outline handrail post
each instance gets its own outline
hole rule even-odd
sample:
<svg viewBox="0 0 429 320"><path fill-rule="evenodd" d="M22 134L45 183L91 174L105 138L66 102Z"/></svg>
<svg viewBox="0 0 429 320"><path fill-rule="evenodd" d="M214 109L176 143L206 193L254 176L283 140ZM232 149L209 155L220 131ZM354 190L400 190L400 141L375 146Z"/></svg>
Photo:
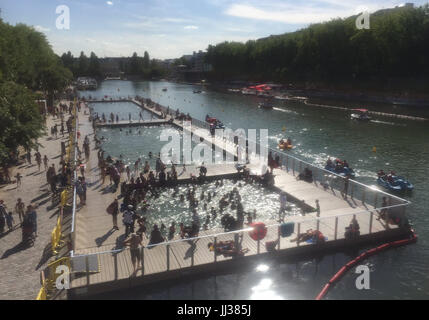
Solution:
<svg viewBox="0 0 429 320"><path fill-rule="evenodd" d="M295 177L295 158L293 158L293 162L292 167L293 174Z"/></svg>
<svg viewBox="0 0 429 320"><path fill-rule="evenodd" d="M289 169L289 158L287 154L286 156L286 170L288 173Z"/></svg>
<svg viewBox="0 0 429 320"><path fill-rule="evenodd" d="M171 270L170 269L170 244L167 244L166 252L167 256L166 258L167 260L167 271Z"/></svg>
<svg viewBox="0 0 429 320"><path fill-rule="evenodd" d="M144 264L144 248L142 245L141 250L141 258L142 272L142 276L143 276L145 271Z"/></svg>
<svg viewBox="0 0 429 320"><path fill-rule="evenodd" d="M191 266L194 266L194 251L196 250L192 250L191 262Z"/></svg>
<svg viewBox="0 0 429 320"><path fill-rule="evenodd" d="M371 211L370 214L369 229L369 234L373 233L372 232L373 216L373 211Z"/></svg>
<svg viewBox="0 0 429 320"><path fill-rule="evenodd" d="M117 259L117 255L118 254L114 253L114 274L115 278L113 279L117 280L118 278L118 270Z"/></svg>
<svg viewBox="0 0 429 320"><path fill-rule="evenodd" d="M90 284L89 269L89 259L87 254L85 257L86 275L87 285L88 287Z"/></svg>
<svg viewBox="0 0 429 320"><path fill-rule="evenodd" d="M258 238L257 245L257 253L259 256L260 252L260 241Z"/></svg>
<svg viewBox="0 0 429 320"><path fill-rule="evenodd" d="M278 250L280 250L280 239L281 241L280 236L280 225L277 230L278 232L278 246L277 244Z"/></svg>
<svg viewBox="0 0 429 320"><path fill-rule="evenodd" d="M365 198L366 194L366 190L364 187L363 192L362 199L362 203L365 204L365 200L367 200Z"/></svg>
<svg viewBox="0 0 429 320"><path fill-rule="evenodd" d="M317 229L315 230L319 231L320 225L320 219L317 219Z"/></svg>
<svg viewBox="0 0 429 320"><path fill-rule="evenodd" d="M338 216L336 216L335 219L335 234L334 239L337 240L338 223Z"/></svg>
<svg viewBox="0 0 429 320"><path fill-rule="evenodd" d="M300 235L301 224L299 221L298 225L297 238L297 246L301 245L300 244L300 239L299 241Z"/></svg>
<svg viewBox="0 0 429 320"><path fill-rule="evenodd" d="M214 253L214 262L217 262L216 248L217 244L217 237L214 237L214 251L213 249Z"/></svg>
<svg viewBox="0 0 429 320"><path fill-rule="evenodd" d="M354 193L354 185L355 187L354 183L352 183L351 188L351 194L350 195L351 199L353 199Z"/></svg>
<svg viewBox="0 0 429 320"><path fill-rule="evenodd" d="M377 208L378 195L377 191L375 194L374 201L374 208Z"/></svg>

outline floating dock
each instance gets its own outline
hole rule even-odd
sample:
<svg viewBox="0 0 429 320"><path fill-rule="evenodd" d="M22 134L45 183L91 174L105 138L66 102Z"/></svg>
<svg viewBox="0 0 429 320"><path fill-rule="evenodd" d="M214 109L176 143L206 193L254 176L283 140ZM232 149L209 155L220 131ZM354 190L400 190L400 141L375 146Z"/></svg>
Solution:
<svg viewBox="0 0 429 320"><path fill-rule="evenodd" d="M200 231L199 238L192 240L183 240L177 235L171 241L148 247L148 239L144 237L141 252L143 262L142 267L134 274L129 250L122 248L120 237L113 239L113 235L118 236L124 234L124 228L121 224L119 232L111 230L112 219L104 210L118 194L109 191L109 186L102 186L99 181L96 152L92 152L86 170L88 177L88 204L76 210L75 240L71 259L73 274L70 288L68 292L70 298L82 298L101 293L133 287L164 280L178 279L184 276L211 273L251 264L262 259L272 258L282 258L300 255L310 256L330 251L364 245L376 241L384 241L406 237L410 234L407 228L396 225L387 225L382 219L378 219L383 198L387 199L389 213L401 217L405 217L405 208L410 202L352 180L346 186L344 179L287 154L272 150L280 155L280 167L274 170L274 190L287 192L288 198L301 206L307 214L286 217L284 221L263 221L267 226L267 236L262 240L257 241L251 238L249 229L228 233L218 230ZM233 241L243 249L249 250L242 256L230 257L216 254L207 247L209 243L217 243L221 241ZM234 164L209 165L207 174L211 179L235 177L237 171ZM211 137L208 132L199 134L207 143L211 143L234 155L237 149L233 143ZM306 241L291 241L310 230L318 230L325 236L325 242L316 244ZM353 217L360 224L360 236L354 239L345 239L345 231ZM179 179L190 179L191 174L198 175L198 167L188 165L185 172L178 166ZM308 182L297 179L304 168L310 168L313 173L313 182ZM283 236L278 226L284 222L293 224L293 233ZM91 122L80 122L79 129L84 136L93 132ZM135 100L125 100L134 103L160 117L161 113ZM248 166L253 174L257 174L260 169L260 163L254 162ZM174 120L172 124L186 131L182 121ZM316 199L320 205L320 217L316 212ZM198 123L204 128L203 122L193 119L192 124ZM91 148L95 147L92 140ZM83 112L79 115L84 118ZM245 207L246 211L252 210Z"/></svg>

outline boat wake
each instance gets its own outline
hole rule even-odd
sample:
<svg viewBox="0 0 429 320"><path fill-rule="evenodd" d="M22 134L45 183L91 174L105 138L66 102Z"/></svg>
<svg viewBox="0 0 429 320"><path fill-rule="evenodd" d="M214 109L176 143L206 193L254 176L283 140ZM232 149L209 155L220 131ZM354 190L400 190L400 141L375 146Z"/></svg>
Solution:
<svg viewBox="0 0 429 320"><path fill-rule="evenodd" d="M288 113L299 114L296 112L291 110L285 109L275 107L272 109L278 111Z"/></svg>
<svg viewBox="0 0 429 320"><path fill-rule="evenodd" d="M376 120L370 120L370 122L375 123L390 125L395 126L401 126L405 127L406 126L405 124L401 124L393 122L384 121Z"/></svg>

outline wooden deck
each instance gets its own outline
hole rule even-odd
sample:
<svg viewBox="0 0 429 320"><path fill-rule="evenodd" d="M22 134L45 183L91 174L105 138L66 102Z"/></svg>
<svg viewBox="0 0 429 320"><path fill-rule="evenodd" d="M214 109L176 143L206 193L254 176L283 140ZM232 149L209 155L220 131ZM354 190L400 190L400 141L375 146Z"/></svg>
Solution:
<svg viewBox="0 0 429 320"><path fill-rule="evenodd" d="M354 199L349 196L345 199L339 191L321 186L318 182L310 183L296 179L297 171L274 169L276 190L287 192L289 197L299 202L310 211L314 209L316 198L320 202L322 220L317 220L315 211L304 215L287 217L285 222L291 222L295 224L294 232L291 236L284 238L279 237L277 226L269 227L267 237L259 243L251 239L248 232L243 232L241 247L249 250L244 257L236 258L217 256L207 248L208 242L214 242L213 234L222 233L223 230L200 231L200 236L208 236L194 242L184 241L161 244L152 248L147 248L148 238L143 241L142 255L144 260L143 267L134 275L129 250L121 248L122 236L125 230L118 216L119 231L111 230L112 223L110 215L106 214L105 209L117 195L100 184L94 144L91 140L91 156L86 169L89 182L87 205L77 209L74 255L90 255L88 259L97 259L99 266L99 272L93 272L89 276L76 274L71 283L72 293L77 296L91 294L128 287L154 281L177 278L188 272L203 272L209 270L215 270L221 266L228 268L230 264L238 264L268 255L278 256L296 254L310 254L314 250L322 251L326 248L350 246L357 243L403 236L403 230L395 226L387 228L385 224L377 219L377 212L371 204ZM290 240L309 229L318 229L328 238L324 245L316 245L304 242L299 244ZM223 177L234 176L237 172L233 164L208 166L208 177ZM355 213L360 226L361 237L357 241L344 240L345 228L348 224ZM224 148L228 152L234 153L234 145L203 135L205 139ZM178 166L179 179L188 179L191 173L198 175L198 167L187 166L184 173ZM80 129L82 136L93 134L90 121L80 120ZM267 252L265 242L279 239L279 244L275 252ZM218 235L216 241L234 240L234 234ZM257 162L249 166L252 171L258 171L260 166ZM264 221L268 225L278 224L278 221ZM183 128L181 122L173 121L176 126ZM141 106L150 112L154 112L151 108ZM180 240L177 235L174 241ZM119 250L113 254L111 250ZM113 234L119 236L114 239ZM83 110L80 116L83 118Z"/></svg>
<svg viewBox="0 0 429 320"><path fill-rule="evenodd" d="M169 123L165 120L160 119L158 120L151 120L137 121L135 120L130 122L130 121L109 122L104 123L100 122L99 122L95 125L98 127L107 127L111 128L122 127L128 127L149 126L155 126L166 125Z"/></svg>

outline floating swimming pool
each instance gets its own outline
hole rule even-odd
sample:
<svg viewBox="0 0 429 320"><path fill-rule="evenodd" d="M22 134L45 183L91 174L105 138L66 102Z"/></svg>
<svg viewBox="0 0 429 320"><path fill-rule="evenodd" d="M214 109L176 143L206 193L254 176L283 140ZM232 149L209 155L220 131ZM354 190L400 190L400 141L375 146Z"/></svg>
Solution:
<svg viewBox="0 0 429 320"><path fill-rule="evenodd" d="M160 191L158 197L153 197L149 196L147 200L149 207L144 215L147 219L149 227L148 232L152 231L152 226L157 223L160 227L162 222L167 227L167 231L172 222L176 222L176 232L181 222L188 226L193 222L192 212L186 197L188 190L195 187L195 197L198 201L198 206L197 211L199 218L201 227L204 225L207 215L211 216L208 225L208 229L222 228L221 221L222 215L228 213L236 218L236 209L231 209L230 205L221 213L219 207L219 202L222 197L236 188L241 196L241 201L245 214L245 223L247 220L247 213L249 212L253 215L254 210L256 210L256 217L253 221L262 221L277 220L279 217L280 204L279 199L279 193L270 190L258 184L248 184L243 181L236 181L225 179L222 186L217 186L214 181L200 185L180 185L175 188L167 188ZM303 213L302 209L290 202L286 210L283 214L287 221L287 216L300 215ZM217 216L214 220L210 212L212 206L216 210ZM180 195L184 195L184 201L180 201ZM140 206L137 212L143 214ZM210 201L208 194L212 195ZM204 198L200 199L202 194L204 194Z"/></svg>

